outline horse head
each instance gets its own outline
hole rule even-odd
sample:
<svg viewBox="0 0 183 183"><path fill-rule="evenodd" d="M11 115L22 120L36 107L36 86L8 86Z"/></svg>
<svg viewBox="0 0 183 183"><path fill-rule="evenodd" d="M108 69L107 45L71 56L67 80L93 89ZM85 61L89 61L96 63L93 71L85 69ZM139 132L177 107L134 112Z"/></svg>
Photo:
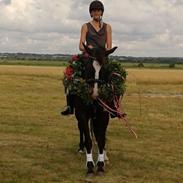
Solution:
<svg viewBox="0 0 183 183"><path fill-rule="evenodd" d="M90 48L83 43L83 45L86 51L89 55L89 56L95 60L101 65L105 64L106 62L106 58L111 54L117 49L117 47L113 47L113 48L109 50L105 50L107 49L103 47L98 47Z"/></svg>
<svg viewBox="0 0 183 183"><path fill-rule="evenodd" d="M90 48L83 43L83 45L86 51L92 59L92 62L91 61L90 64L92 63L92 65L92 66L95 71L94 78L92 78L94 85L92 96L92 98L96 99L98 95L98 83L101 79L99 74L102 66L106 63L108 55L114 52L117 48L118 47L115 47L109 50L106 50L106 49L102 47Z"/></svg>

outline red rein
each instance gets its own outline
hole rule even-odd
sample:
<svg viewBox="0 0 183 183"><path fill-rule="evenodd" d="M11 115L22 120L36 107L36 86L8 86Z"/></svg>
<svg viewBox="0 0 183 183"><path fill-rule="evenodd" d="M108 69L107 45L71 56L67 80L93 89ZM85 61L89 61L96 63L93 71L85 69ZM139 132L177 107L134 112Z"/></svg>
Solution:
<svg viewBox="0 0 183 183"><path fill-rule="evenodd" d="M119 119L124 121L125 123L125 125L129 130L135 137L135 138L139 138L138 137L136 133L131 127L128 121L125 117L126 115L125 113L121 111L119 103L119 100L117 96L115 97L113 103L114 101L114 105L116 109L117 110L113 109L103 101L99 98L97 98L97 100L100 106L101 106L107 111L112 114L113 112L117 113L117 115Z"/></svg>

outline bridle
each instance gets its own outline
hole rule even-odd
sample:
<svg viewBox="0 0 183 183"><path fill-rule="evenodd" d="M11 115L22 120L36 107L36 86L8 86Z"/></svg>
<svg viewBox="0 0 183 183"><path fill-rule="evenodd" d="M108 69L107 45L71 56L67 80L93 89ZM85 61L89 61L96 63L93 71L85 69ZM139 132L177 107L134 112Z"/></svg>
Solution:
<svg viewBox="0 0 183 183"><path fill-rule="evenodd" d="M96 82L100 84L104 84L106 82L104 80L98 79L89 79L85 81L89 84L95 83Z"/></svg>

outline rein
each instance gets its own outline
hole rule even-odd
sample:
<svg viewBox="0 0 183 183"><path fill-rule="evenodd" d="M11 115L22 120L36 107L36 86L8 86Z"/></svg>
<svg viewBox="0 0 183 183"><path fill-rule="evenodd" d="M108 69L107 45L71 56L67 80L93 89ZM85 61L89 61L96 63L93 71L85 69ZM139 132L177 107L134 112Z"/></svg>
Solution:
<svg viewBox="0 0 183 183"><path fill-rule="evenodd" d="M124 121L125 123L125 125L129 130L135 137L137 139L138 137L136 133L131 127L127 119L126 118L126 113L122 112L121 108L120 110L119 99L116 97L115 97L113 102L114 102L116 109L116 110L113 109L102 100L98 97L97 100L98 104L102 107L108 112L111 114L115 113L113 112L117 113L117 115L119 119Z"/></svg>

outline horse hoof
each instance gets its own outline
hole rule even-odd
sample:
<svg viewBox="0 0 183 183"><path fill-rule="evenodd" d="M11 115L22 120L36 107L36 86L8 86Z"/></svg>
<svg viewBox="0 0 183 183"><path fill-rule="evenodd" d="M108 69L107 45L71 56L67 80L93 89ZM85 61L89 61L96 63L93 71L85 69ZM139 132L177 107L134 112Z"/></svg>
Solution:
<svg viewBox="0 0 183 183"><path fill-rule="evenodd" d="M86 152L82 149L78 149L78 153L83 154Z"/></svg>
<svg viewBox="0 0 183 183"><path fill-rule="evenodd" d="M91 160L90 162L87 162L87 176L93 176L94 174L94 164Z"/></svg>
<svg viewBox="0 0 183 183"><path fill-rule="evenodd" d="M89 177L90 177L94 176L94 172L87 172L86 176Z"/></svg>
<svg viewBox="0 0 183 183"><path fill-rule="evenodd" d="M103 175L105 171L104 170L104 162L103 161L99 161L97 164L97 175Z"/></svg>
<svg viewBox="0 0 183 183"><path fill-rule="evenodd" d="M77 151L79 152L77 153L84 154L85 152L85 150L81 148L80 147Z"/></svg>

